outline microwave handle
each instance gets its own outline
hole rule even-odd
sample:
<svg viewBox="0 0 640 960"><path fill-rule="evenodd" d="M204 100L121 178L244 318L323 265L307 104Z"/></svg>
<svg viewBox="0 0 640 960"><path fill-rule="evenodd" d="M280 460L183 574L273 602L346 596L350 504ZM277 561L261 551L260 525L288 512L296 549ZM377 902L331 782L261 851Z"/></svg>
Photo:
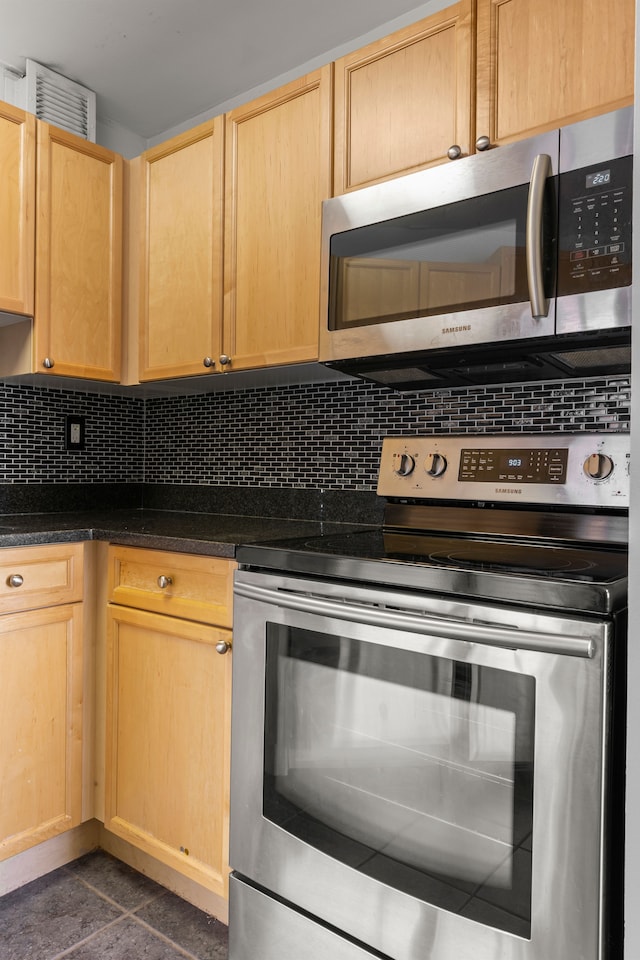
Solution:
<svg viewBox="0 0 640 960"><path fill-rule="evenodd" d="M526 256L529 297L533 319L539 319L548 315L549 302L545 295L543 273L543 206L545 185L551 171L551 158L545 154L539 154L534 160L529 189L527 209L526 236Z"/></svg>

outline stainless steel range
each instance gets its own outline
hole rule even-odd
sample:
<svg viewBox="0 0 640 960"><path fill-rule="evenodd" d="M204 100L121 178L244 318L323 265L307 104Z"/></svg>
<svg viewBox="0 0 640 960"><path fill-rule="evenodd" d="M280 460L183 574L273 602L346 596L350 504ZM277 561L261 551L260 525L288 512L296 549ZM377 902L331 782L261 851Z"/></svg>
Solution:
<svg viewBox="0 0 640 960"><path fill-rule="evenodd" d="M383 444L378 491L386 500L384 526L345 534L241 548L236 585L232 742L230 960L364 960L371 957L416 960L608 960L622 956L622 837L629 455L626 435L562 435L388 438Z"/></svg>

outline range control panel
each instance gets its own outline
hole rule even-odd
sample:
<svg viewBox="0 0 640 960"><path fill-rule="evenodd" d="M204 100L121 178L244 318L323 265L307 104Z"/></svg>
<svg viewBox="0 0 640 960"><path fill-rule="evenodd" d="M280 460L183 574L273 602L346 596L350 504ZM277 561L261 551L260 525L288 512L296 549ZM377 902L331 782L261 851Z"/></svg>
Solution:
<svg viewBox="0 0 640 960"><path fill-rule="evenodd" d="M629 436L624 434L592 434L570 435L549 435L425 437L388 437L383 442L377 494L391 498L462 500L615 507L627 509L629 501Z"/></svg>

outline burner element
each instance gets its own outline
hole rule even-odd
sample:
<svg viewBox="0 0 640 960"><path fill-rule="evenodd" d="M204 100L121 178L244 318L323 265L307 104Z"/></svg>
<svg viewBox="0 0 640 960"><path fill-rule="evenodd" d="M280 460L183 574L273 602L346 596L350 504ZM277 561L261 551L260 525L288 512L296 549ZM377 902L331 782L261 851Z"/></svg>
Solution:
<svg viewBox="0 0 640 960"><path fill-rule="evenodd" d="M435 539L420 535L387 533L384 537L385 551L388 558L407 560L410 556L413 562L432 563L450 567L549 577L557 575L590 580L597 575L603 564L601 551L591 553L587 550L556 546L537 546L497 541Z"/></svg>

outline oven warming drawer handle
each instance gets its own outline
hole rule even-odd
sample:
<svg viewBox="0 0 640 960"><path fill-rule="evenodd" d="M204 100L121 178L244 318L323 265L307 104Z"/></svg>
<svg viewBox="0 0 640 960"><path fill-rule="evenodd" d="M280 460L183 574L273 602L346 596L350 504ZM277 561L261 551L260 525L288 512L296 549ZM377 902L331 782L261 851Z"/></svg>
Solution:
<svg viewBox="0 0 640 960"><path fill-rule="evenodd" d="M346 602L329 600L306 594L298 594L256 586L252 584L236 583L234 590L236 594L251 599L303 612L316 614L378 627L383 627L491 646L589 658L594 657L595 645L592 639L568 637L489 625L415 615L373 606L353 605Z"/></svg>

